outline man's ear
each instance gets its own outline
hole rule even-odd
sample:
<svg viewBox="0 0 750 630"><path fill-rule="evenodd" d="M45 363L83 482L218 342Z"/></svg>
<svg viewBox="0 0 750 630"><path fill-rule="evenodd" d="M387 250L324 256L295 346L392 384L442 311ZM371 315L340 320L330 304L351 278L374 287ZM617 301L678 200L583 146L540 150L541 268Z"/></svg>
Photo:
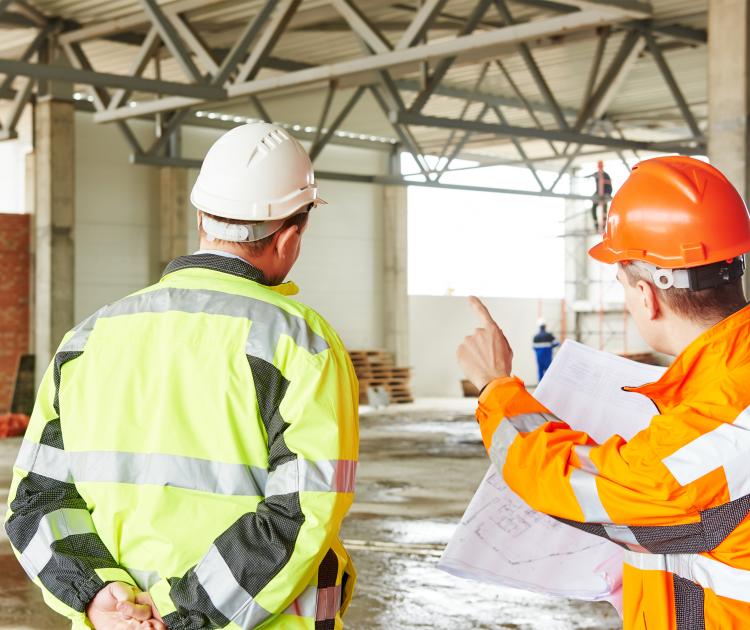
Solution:
<svg viewBox="0 0 750 630"><path fill-rule="evenodd" d="M295 255L299 241L300 235L299 227L293 224L282 228L275 234L274 243L274 248L276 253L279 258L284 259L291 255Z"/></svg>
<svg viewBox="0 0 750 630"><path fill-rule="evenodd" d="M654 320L658 318L661 313L661 306L659 302L656 290L652 284L643 280L639 280L636 286L639 291L640 300L644 310L650 320Z"/></svg>

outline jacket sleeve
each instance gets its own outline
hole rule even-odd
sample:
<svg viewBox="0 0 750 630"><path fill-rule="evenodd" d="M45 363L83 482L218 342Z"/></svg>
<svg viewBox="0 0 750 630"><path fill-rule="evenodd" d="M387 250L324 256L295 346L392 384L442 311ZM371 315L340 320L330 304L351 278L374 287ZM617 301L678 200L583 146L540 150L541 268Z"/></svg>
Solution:
<svg viewBox="0 0 750 630"><path fill-rule="evenodd" d="M85 614L86 606L107 582L120 581L135 585L129 574L119 566L98 535L85 500L78 493L66 455L59 411L58 391L64 362L79 357L80 353L60 350L43 378L29 425L13 470L13 476L5 522L5 528L14 552L26 573L41 590L46 603L53 609L71 620L74 628L91 627Z"/></svg>
<svg viewBox="0 0 750 630"><path fill-rule="evenodd" d="M242 628L254 628L284 612L290 605L315 579L330 563L330 553L344 518L352 503L358 451L358 386L348 355L338 340L332 339L329 349L314 355L298 349L295 353L306 355L284 361L284 374L275 364L254 356L248 356L261 418L265 425L268 438L269 472L264 498L255 509L243 515L218 537L200 561L180 578L161 580L150 589L155 605L170 629L214 628L234 624ZM342 567L334 563L333 576L326 576L326 582L340 583Z"/></svg>
<svg viewBox="0 0 750 630"><path fill-rule="evenodd" d="M565 422L557 418L527 392L522 382L517 377L496 380L486 388L479 400L477 415L486 449L510 487L534 509L625 545L647 546L641 543L647 538L652 541L675 534L667 526L700 522L699 508L696 504L696 487L678 483L662 460L675 449L675 417L660 415L655 417L648 428L628 441L617 435L598 445L586 433L574 430ZM709 478L705 483L717 489L712 494L704 493L709 503L726 483Z"/></svg>

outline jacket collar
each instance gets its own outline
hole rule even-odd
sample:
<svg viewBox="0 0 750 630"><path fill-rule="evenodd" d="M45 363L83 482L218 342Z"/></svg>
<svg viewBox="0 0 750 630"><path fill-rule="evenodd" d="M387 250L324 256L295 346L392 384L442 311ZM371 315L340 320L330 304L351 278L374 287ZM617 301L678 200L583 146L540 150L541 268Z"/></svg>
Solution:
<svg viewBox="0 0 750 630"><path fill-rule="evenodd" d="M750 304L718 323L695 339L674 361L658 381L638 387L626 387L626 391L636 392L647 396L661 407L674 407L684 400L694 397L702 390L710 389L713 383L725 377L727 373L746 363L750 363L750 352L748 348L748 339L750 339Z"/></svg>
<svg viewBox="0 0 750 630"><path fill-rule="evenodd" d="M298 289L294 283L288 282L278 285L271 285L262 271L242 259L235 257L228 257L215 254L205 253L178 257L169 263L162 275L162 279L172 273L186 269L204 269L221 272L264 285L283 295L291 296L297 293Z"/></svg>

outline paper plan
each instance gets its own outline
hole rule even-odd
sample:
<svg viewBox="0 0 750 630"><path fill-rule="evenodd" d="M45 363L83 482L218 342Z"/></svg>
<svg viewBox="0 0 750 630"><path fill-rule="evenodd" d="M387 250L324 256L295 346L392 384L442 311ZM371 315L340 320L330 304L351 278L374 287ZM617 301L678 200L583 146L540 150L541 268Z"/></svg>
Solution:
<svg viewBox="0 0 750 630"><path fill-rule="evenodd" d="M621 583L622 549L613 543L563 524L528 507L507 485L491 465L438 564L444 570L459 576L549 594L588 600L610 599L616 605ZM665 368L640 364L566 340L534 395L545 406L576 429L586 431L599 443L616 433L628 439L647 426L657 409L645 396L621 391L621 387L641 385L659 379Z"/></svg>

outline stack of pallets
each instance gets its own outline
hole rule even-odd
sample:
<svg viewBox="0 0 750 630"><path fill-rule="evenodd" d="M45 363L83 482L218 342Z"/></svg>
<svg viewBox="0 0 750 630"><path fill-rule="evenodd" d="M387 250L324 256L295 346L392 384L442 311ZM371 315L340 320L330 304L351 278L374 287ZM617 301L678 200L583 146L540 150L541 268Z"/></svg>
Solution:
<svg viewBox="0 0 750 630"><path fill-rule="evenodd" d="M368 393L369 388L384 388L388 393L390 403L408 403L413 402L410 384L411 370L406 367L396 367L393 354L383 351L363 350L361 351L351 351L350 355L360 384L360 404L369 404Z"/></svg>

